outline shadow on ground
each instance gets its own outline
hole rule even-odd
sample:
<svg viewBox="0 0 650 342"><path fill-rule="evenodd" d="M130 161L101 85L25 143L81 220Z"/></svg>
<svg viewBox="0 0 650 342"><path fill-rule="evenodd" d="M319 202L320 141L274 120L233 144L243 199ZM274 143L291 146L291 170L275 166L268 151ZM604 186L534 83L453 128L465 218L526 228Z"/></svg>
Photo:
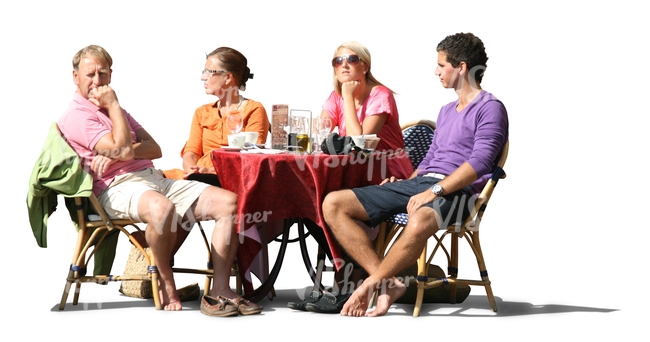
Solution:
<svg viewBox="0 0 650 342"><path fill-rule="evenodd" d="M492 312L486 296L469 296L464 302L456 304L424 303L419 316L448 316L471 317L506 317L532 315L581 312L589 312L606 313L618 311L618 309L552 304L535 304L524 302L504 301L499 297L495 297L497 304L498 312ZM60 311L58 302L50 311L68 312L136 308L154 307L153 300L132 298L116 293L120 301L93 303L80 301L77 306L68 301L64 310ZM275 297L271 300L267 297L258 303L264 306L264 312L271 312L277 309L287 309L287 303L291 301L299 301L312 289L307 288L303 289L288 289L275 291ZM394 304L386 316L412 314L414 306L410 304ZM200 300L183 302L183 310L200 310Z"/></svg>

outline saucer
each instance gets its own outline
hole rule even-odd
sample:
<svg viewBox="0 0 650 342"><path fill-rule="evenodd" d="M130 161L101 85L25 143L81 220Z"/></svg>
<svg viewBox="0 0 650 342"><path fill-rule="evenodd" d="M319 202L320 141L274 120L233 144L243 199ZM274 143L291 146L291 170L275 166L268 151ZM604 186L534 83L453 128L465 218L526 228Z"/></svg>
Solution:
<svg viewBox="0 0 650 342"><path fill-rule="evenodd" d="M222 146L220 147L222 150L229 151L241 151L242 149L242 147L228 146Z"/></svg>

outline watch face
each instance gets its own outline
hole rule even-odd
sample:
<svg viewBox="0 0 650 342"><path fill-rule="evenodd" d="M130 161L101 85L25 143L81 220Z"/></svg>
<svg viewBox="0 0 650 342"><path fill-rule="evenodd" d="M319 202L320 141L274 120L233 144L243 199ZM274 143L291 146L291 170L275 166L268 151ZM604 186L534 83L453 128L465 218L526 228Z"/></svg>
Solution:
<svg viewBox="0 0 650 342"><path fill-rule="evenodd" d="M441 186L439 184L435 184L432 188L431 190L434 194L439 195L441 195L443 190Z"/></svg>

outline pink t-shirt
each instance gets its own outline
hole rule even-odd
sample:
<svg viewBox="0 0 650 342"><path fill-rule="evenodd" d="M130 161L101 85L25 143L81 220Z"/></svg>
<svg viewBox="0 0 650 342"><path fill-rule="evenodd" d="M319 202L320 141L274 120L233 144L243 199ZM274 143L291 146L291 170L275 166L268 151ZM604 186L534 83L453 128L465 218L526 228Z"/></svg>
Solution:
<svg viewBox="0 0 650 342"><path fill-rule="evenodd" d="M387 88L383 86L376 86L372 90L364 102L357 110L357 117L362 124L366 117L374 115L384 114L388 116L383 126L377 135L381 139L376 149L378 151L404 151L404 143L396 102L393 93ZM333 91L322 107L329 114L333 121L333 126L338 127L339 135L346 135L344 115L344 102L342 97ZM403 179L407 178L413 173L413 167L409 159L404 152L401 157L392 158L389 162L389 172L388 176L394 176Z"/></svg>
<svg viewBox="0 0 650 342"><path fill-rule="evenodd" d="M110 165L100 178L89 168L95 155L94 148L98 141L106 134L112 131L112 123L106 111L98 107L75 91L72 102L58 121L58 126L67 142L81 158L81 164L85 171L92 175L94 180L93 193L98 195L107 188L116 176L127 173L154 167L151 159L133 159L125 161L118 161ZM136 142L136 131L143 128L130 114L122 110L129 124L133 143Z"/></svg>

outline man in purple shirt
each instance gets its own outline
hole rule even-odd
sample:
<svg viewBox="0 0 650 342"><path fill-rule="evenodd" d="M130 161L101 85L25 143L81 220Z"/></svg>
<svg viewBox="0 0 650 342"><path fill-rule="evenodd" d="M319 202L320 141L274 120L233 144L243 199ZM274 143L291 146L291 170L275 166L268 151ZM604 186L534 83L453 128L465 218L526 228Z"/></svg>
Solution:
<svg viewBox="0 0 650 342"><path fill-rule="evenodd" d="M232 291L229 284L231 267L237 251L238 241L236 230L237 196L232 192L195 181L166 179L161 170L155 169L152 160L162 156L160 147L144 128L126 111L122 109L114 90L109 86L112 74L112 58L101 46L90 45L77 52L73 58L73 79L77 89L69 106L58 122L62 135L80 157L84 169L94 177L93 191L110 218L125 218L147 223L145 239L153 254L159 271L161 301L164 309L174 311L182 309L170 263L171 258L187 236L195 221L212 219L216 220L211 242L214 282L209 297L207 293L202 300L201 311L212 316L228 316L261 312L262 307L246 300Z"/></svg>
<svg viewBox="0 0 650 342"><path fill-rule="evenodd" d="M470 33L458 33L445 38L437 46L438 56L436 74L445 88L455 90L459 99L444 106L440 111L432 144L425 158L408 180L387 179L379 185L332 192L326 196L323 206L325 220L336 238L349 255L368 272L369 276L352 294L339 312L345 316L383 316L395 301L407 291L405 285L396 278L396 274L412 264L417 259L429 237L449 224L464 220L469 214L468 206L473 202L471 198L485 185L508 138L508 117L504 105L491 94L483 90L480 85L488 58L482 40ZM376 254L370 239L358 222L363 222L373 227L395 214L404 212L409 213L409 222L384 259ZM376 308L368 312L369 299L375 290L379 291Z"/></svg>

